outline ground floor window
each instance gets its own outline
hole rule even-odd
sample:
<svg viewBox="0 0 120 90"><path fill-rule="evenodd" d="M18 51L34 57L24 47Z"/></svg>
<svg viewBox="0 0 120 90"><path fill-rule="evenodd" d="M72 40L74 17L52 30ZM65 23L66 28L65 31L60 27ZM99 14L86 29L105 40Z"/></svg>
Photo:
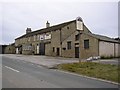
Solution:
<svg viewBox="0 0 120 90"><path fill-rule="evenodd" d="M67 48L68 50L71 49L71 41L67 42Z"/></svg>
<svg viewBox="0 0 120 90"><path fill-rule="evenodd" d="M89 49L89 39L85 40L84 41L84 49Z"/></svg>
<svg viewBox="0 0 120 90"><path fill-rule="evenodd" d="M32 50L32 45L31 44L29 45L23 45L22 49L25 50Z"/></svg>

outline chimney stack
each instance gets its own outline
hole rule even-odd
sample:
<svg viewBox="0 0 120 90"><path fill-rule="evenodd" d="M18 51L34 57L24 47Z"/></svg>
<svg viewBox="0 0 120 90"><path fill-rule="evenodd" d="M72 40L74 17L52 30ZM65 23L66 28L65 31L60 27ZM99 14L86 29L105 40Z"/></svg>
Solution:
<svg viewBox="0 0 120 90"><path fill-rule="evenodd" d="M46 27L46 28L50 27L50 24L47 20Z"/></svg>
<svg viewBox="0 0 120 90"><path fill-rule="evenodd" d="M26 30L26 34L30 33L32 31L31 28L27 28Z"/></svg>

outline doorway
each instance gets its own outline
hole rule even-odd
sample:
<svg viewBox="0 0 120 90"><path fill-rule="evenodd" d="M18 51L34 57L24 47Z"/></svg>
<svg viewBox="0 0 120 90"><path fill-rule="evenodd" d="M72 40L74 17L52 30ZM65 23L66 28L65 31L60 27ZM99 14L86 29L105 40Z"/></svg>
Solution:
<svg viewBox="0 0 120 90"><path fill-rule="evenodd" d="M39 45L37 43L37 54L39 54Z"/></svg>
<svg viewBox="0 0 120 90"><path fill-rule="evenodd" d="M75 47L75 58L79 58L79 47Z"/></svg>
<svg viewBox="0 0 120 90"><path fill-rule="evenodd" d="M40 43L40 55L45 55L45 43Z"/></svg>
<svg viewBox="0 0 120 90"><path fill-rule="evenodd" d="M57 49L57 56L59 56L59 51L60 51L58 47Z"/></svg>

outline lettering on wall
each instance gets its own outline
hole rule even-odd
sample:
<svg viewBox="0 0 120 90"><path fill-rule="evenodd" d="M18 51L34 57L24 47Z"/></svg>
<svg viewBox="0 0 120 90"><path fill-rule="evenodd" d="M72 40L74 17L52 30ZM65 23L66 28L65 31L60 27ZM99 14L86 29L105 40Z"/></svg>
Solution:
<svg viewBox="0 0 120 90"><path fill-rule="evenodd" d="M51 34L47 34L49 33L45 34L45 39L51 39Z"/></svg>
<svg viewBox="0 0 120 90"><path fill-rule="evenodd" d="M45 40L44 35L40 35L40 40L44 40L44 38Z"/></svg>

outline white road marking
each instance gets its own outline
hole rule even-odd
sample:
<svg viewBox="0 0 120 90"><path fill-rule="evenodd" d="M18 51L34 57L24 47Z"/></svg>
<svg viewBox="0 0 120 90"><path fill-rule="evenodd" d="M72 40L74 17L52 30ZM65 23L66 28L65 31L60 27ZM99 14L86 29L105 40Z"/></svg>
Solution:
<svg viewBox="0 0 120 90"><path fill-rule="evenodd" d="M4 66L7 68L12 70L16 72L21 72L19 71L7 66Z"/></svg>

